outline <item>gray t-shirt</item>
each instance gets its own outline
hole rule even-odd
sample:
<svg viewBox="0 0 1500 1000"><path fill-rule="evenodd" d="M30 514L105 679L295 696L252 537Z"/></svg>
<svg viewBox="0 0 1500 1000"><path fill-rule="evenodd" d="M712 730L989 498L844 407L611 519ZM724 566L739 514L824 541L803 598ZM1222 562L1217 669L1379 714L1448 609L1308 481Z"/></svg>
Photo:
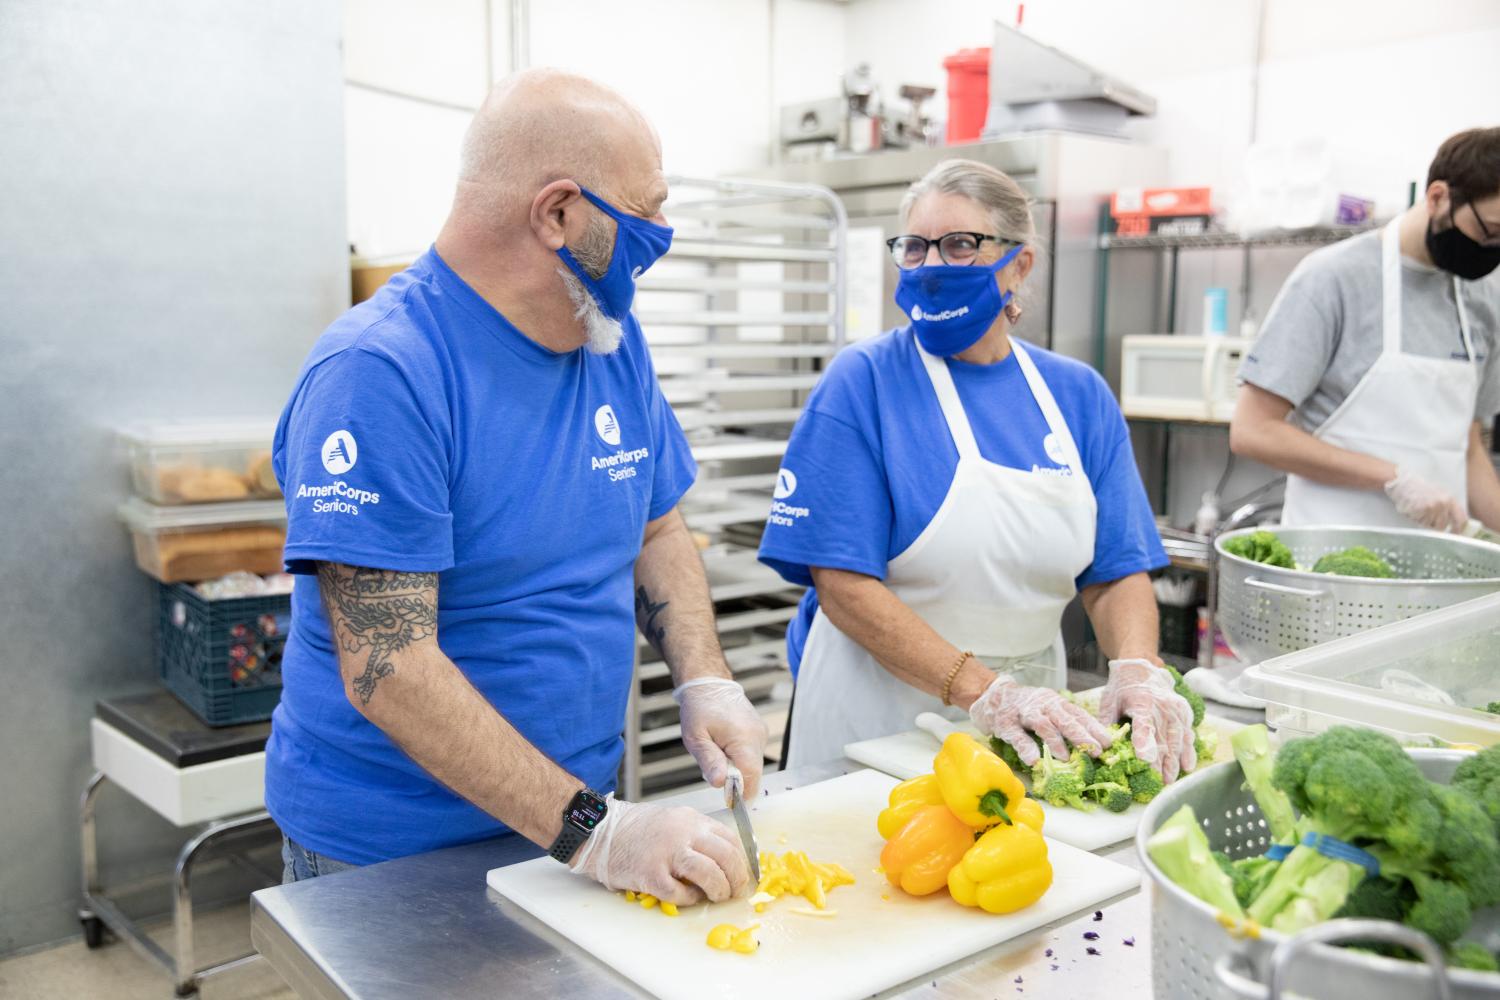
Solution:
<svg viewBox="0 0 1500 1000"><path fill-rule="evenodd" d="M1314 251L1301 261L1277 295L1253 347L1240 366L1239 378L1286 399L1294 405L1291 421L1306 430L1315 431L1351 393L1382 352L1381 232L1375 230ZM1460 360L1465 358L1451 276L1402 257L1402 350L1419 355ZM1500 271L1475 282L1460 281L1481 381L1474 416L1486 427L1500 406Z"/></svg>

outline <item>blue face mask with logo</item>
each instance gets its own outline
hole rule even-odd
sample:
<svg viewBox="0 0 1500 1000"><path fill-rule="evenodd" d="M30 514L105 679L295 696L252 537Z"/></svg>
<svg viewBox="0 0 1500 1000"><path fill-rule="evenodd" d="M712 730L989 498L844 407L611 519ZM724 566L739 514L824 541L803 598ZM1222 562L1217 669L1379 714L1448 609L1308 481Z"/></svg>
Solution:
<svg viewBox="0 0 1500 1000"><path fill-rule="evenodd" d="M636 279L668 251L673 237L673 229L621 211L588 189L580 186L580 193L601 211L615 220L616 230L610 263L605 273L597 278L589 274L565 245L556 251L584 286L606 316L617 321L623 321L632 304Z"/></svg>
<svg viewBox="0 0 1500 1000"><path fill-rule="evenodd" d="M911 317L913 331L920 345L930 354L945 357L962 353L981 338L1012 299L1012 292L999 292L996 276L1024 248L1017 245L992 265L930 265L901 271L895 300Z"/></svg>

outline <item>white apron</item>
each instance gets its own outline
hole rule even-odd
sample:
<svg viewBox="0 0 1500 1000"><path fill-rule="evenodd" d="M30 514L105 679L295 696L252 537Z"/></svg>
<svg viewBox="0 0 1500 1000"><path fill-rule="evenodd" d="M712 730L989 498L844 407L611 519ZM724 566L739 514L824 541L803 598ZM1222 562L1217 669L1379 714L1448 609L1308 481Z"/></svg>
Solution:
<svg viewBox="0 0 1500 1000"><path fill-rule="evenodd" d="M1075 579L1093 560L1097 505L1072 436L1052 394L1020 342L1011 341L1019 366L1050 430L1047 452L1072 474L1033 472L1005 467L983 460L945 361L918 348L960 457L950 489L930 522L908 548L888 563L886 586L928 624L957 648L971 650L989 666L1019 674L1022 682L1066 686L1059 627L1063 610L1075 594ZM921 711L962 714L893 676L818 610L803 649L792 717L788 767L840 758L847 743L910 730Z"/></svg>
<svg viewBox="0 0 1500 1000"><path fill-rule="evenodd" d="M1460 361L1403 353L1401 334L1401 273L1398 216L1382 233L1383 351L1359 384L1313 435L1331 444L1391 461L1442 487L1463 504L1467 497L1467 451L1480 381L1458 278L1452 279L1461 335L1468 360ZM1282 522L1289 525L1327 524L1409 528L1417 526L1398 512L1383 491L1333 486L1288 474Z"/></svg>

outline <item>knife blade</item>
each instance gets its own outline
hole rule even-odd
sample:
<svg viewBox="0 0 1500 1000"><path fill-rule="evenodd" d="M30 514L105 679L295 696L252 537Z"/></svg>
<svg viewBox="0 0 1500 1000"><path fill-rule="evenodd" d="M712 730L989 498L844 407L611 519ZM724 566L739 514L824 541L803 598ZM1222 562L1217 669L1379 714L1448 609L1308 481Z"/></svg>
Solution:
<svg viewBox="0 0 1500 1000"><path fill-rule="evenodd" d="M732 813L754 882L758 884L761 877L758 845L743 797L744 779L736 765L729 764L725 787L726 801Z"/></svg>

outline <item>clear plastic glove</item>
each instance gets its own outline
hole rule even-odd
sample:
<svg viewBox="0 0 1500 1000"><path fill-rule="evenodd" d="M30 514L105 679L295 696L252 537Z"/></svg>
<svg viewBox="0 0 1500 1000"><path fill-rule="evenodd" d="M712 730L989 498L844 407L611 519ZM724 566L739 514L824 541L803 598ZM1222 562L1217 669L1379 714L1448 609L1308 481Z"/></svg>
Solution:
<svg viewBox="0 0 1500 1000"><path fill-rule="evenodd" d="M1384 485L1385 492L1401 515L1431 530L1454 532L1463 530L1468 523L1468 514L1463 505L1442 487L1404 468L1398 468L1396 477Z"/></svg>
<svg viewBox="0 0 1500 1000"><path fill-rule="evenodd" d="M722 678L700 678L686 682L674 689L673 696L680 709L683 744L698 763L706 781L715 788L723 787L728 773L727 765L731 760L744 776L744 796L752 799L760 788L767 731L765 724L737 682Z"/></svg>
<svg viewBox="0 0 1500 1000"><path fill-rule="evenodd" d="M1172 783L1181 773L1193 770L1197 765L1192 724L1192 708L1184 698L1175 692L1173 679L1167 671L1142 658L1109 661L1109 678L1101 699L1100 714L1103 723L1114 725L1128 717L1131 723L1131 737L1136 755L1159 771L1165 783Z"/></svg>
<svg viewBox="0 0 1500 1000"><path fill-rule="evenodd" d="M570 870L593 879L610 889L644 892L679 905L691 905L706 899L716 903L745 893L751 885L747 859L737 835L722 824L690 808L621 801L610 797L606 817L578 850L569 864Z"/></svg>
<svg viewBox="0 0 1500 1000"><path fill-rule="evenodd" d="M1028 732L1035 733L1057 758L1065 761L1069 756L1068 744L1089 749L1095 757L1110 743L1108 730L1092 715L1054 690L1046 688L1021 686L1009 675L1000 673L970 708L970 717L978 729L1004 741L1013 747L1023 763L1031 767L1040 757L1036 743Z"/></svg>

